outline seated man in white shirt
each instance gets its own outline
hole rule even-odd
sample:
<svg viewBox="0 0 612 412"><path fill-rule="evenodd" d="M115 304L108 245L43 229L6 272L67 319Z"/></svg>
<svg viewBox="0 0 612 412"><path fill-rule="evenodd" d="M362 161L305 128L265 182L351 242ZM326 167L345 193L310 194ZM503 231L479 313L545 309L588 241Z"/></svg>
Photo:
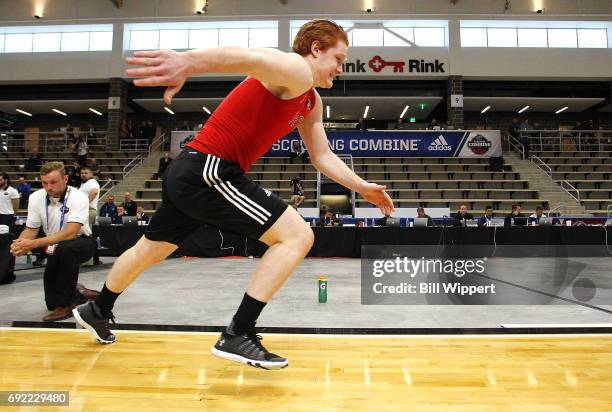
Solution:
<svg viewBox="0 0 612 412"><path fill-rule="evenodd" d="M15 256L21 256L36 248L44 248L47 258L47 263L44 274L44 287L46 304L51 313L43 317L43 321L58 321L71 317L75 305L97 297L98 293L77 285L80 264L92 258L97 247L95 240L91 236L92 232L89 223L89 198L77 189L68 185L68 177L62 162L48 162L42 167L40 172L43 188L33 193L29 198L28 213L25 228L17 240L11 244L11 253ZM46 236L37 239L38 229L42 227Z"/></svg>
<svg viewBox="0 0 612 412"><path fill-rule="evenodd" d="M543 212L543 207L539 206L537 206L534 214L530 215L528 220L528 224L531 225L538 225L541 218L545 218L547 217Z"/></svg>

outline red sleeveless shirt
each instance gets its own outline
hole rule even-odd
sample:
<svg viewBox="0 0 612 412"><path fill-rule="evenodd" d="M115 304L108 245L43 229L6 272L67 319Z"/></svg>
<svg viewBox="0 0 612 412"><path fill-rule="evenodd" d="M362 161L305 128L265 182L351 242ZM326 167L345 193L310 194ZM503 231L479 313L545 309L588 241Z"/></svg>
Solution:
<svg viewBox="0 0 612 412"><path fill-rule="evenodd" d="M200 152L214 155L224 160L239 164L242 170L246 172L255 161L260 157L278 140L293 130L315 107L315 94L313 88L303 94L290 100L283 100L275 96L263 86L259 80L249 77L229 93L196 136L187 146Z"/></svg>

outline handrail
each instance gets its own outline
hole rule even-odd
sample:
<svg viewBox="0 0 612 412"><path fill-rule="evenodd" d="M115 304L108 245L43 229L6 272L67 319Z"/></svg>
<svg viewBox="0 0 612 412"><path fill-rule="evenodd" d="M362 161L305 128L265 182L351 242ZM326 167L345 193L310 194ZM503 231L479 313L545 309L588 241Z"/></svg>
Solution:
<svg viewBox="0 0 612 412"><path fill-rule="evenodd" d="M123 178L125 179L131 172L134 168L142 164L143 163L145 158L143 154L139 154L139 155L130 161L127 165L123 167L122 174Z"/></svg>
<svg viewBox="0 0 612 412"><path fill-rule="evenodd" d="M562 180L558 182L560 182L560 186L562 190L563 190L569 195L577 201L580 202L580 191L576 188L570 183L566 180ZM576 196L573 195L570 191L570 190L576 193ZM563 186L565 185L569 186L569 190Z"/></svg>
<svg viewBox="0 0 612 412"><path fill-rule="evenodd" d="M508 142L511 148L520 153L523 160L527 160L525 158L525 151L524 146L513 137L509 135L508 136Z"/></svg>
<svg viewBox="0 0 612 412"><path fill-rule="evenodd" d="M76 133L64 131L36 132L4 132L0 133L0 139L2 143L3 150L11 152L25 152L31 147L26 147L27 143L33 140L37 142L36 145L40 152L67 152L71 150L74 137L83 136L88 145L88 150L106 150L108 144L107 131L95 131L91 133L84 129Z"/></svg>
<svg viewBox="0 0 612 412"><path fill-rule="evenodd" d="M102 193L102 192L106 187L110 185L111 187L109 190L100 196L98 202L102 201L105 198L111 193L114 188L113 181L113 180L109 178L105 184L99 189L99 192Z"/></svg>
<svg viewBox="0 0 612 412"><path fill-rule="evenodd" d="M549 179L549 183L552 189L553 184L552 171L551 167L546 164L543 160L538 157L534 155L533 154L530 158L530 160L531 164L547 175Z"/></svg>
<svg viewBox="0 0 612 412"><path fill-rule="evenodd" d="M573 145L569 150L578 152L585 151L591 152L595 150L600 151L607 148L608 151L612 150L612 130L594 130L588 129L582 130L566 130L554 129L550 130L542 129L534 129L532 130L518 130L521 136L537 143L540 151L543 151L544 147L548 147L552 150L562 151L565 144Z"/></svg>
<svg viewBox="0 0 612 412"><path fill-rule="evenodd" d="M565 204L561 204L553 208L548 211L548 215L551 216L551 215L554 211L559 210L559 216L561 216L565 214L560 211L563 211L564 213L565 208Z"/></svg>

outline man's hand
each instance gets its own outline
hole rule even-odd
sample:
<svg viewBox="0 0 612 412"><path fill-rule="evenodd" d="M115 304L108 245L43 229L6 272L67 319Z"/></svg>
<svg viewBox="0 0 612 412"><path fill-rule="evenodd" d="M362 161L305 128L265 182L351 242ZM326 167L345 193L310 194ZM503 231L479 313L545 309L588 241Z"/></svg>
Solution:
<svg viewBox="0 0 612 412"><path fill-rule="evenodd" d="M364 199L378 207L385 216L391 214L391 212L395 211L392 200L385 190L387 186L383 186L373 183L365 183L360 193Z"/></svg>
<svg viewBox="0 0 612 412"><path fill-rule="evenodd" d="M191 71L193 66L193 62L186 53L169 50L156 50L154 51L135 51L133 57L127 57L126 62L131 65L144 66L146 67L127 69L127 75L134 77L144 77L133 81L136 86L146 87L167 86L164 96L164 102L169 106L174 95L180 91Z"/></svg>
<svg viewBox="0 0 612 412"><path fill-rule="evenodd" d="M13 241L10 248L10 252L15 256L21 256L26 254L31 251L35 247L34 242L36 241L28 239L21 238Z"/></svg>

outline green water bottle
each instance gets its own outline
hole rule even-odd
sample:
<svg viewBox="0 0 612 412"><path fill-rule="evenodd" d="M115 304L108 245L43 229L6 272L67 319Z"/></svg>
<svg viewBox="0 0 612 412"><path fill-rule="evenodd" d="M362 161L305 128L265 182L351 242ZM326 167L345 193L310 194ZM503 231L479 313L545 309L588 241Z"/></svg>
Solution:
<svg viewBox="0 0 612 412"><path fill-rule="evenodd" d="M32 264L32 253L30 252L28 252L26 257L27 263L28 265Z"/></svg>
<svg viewBox="0 0 612 412"><path fill-rule="evenodd" d="M318 299L319 303L326 303L327 301L327 279L324 275L319 277Z"/></svg>

